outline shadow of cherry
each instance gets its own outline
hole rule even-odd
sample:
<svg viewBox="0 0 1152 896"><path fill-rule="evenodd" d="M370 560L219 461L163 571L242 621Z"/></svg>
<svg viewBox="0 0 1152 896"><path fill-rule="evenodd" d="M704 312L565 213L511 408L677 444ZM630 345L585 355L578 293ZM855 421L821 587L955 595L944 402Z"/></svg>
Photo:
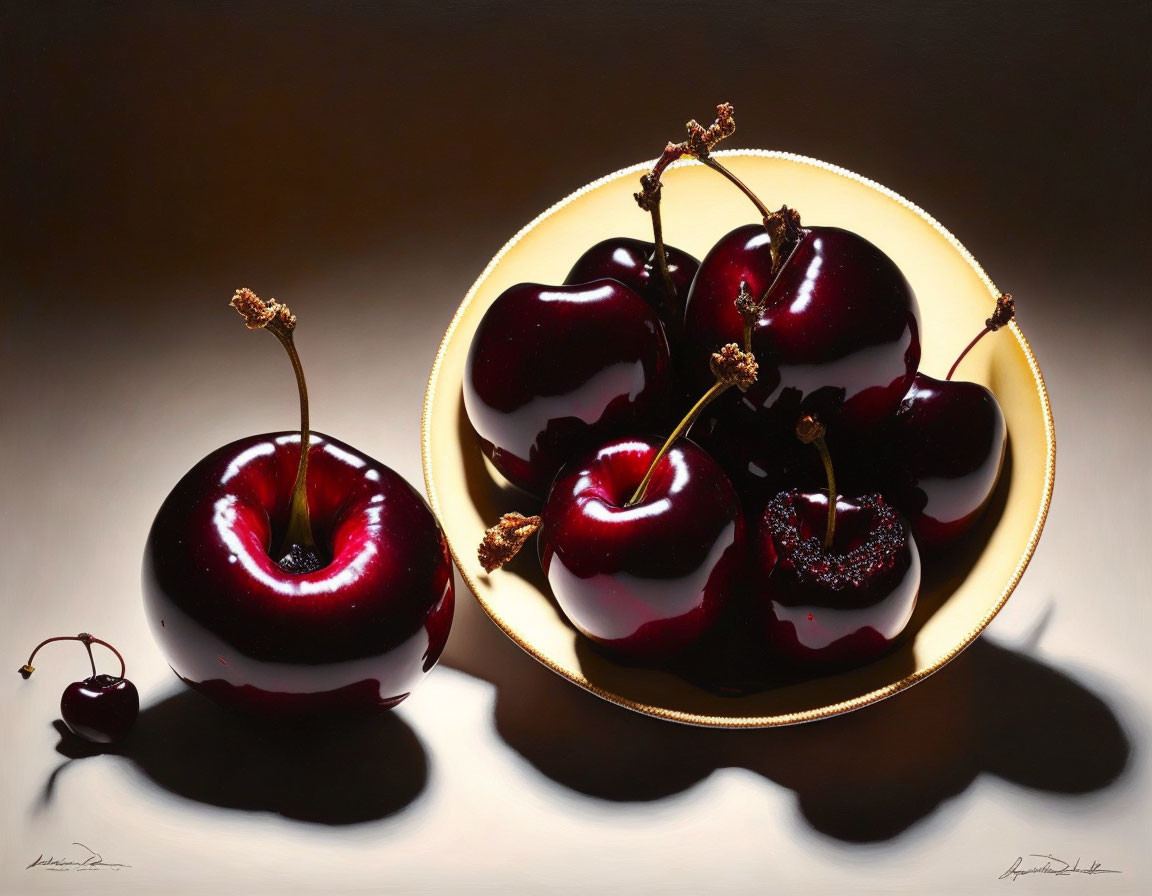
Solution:
<svg viewBox="0 0 1152 896"><path fill-rule="evenodd" d="M801 816L817 831L846 842L879 842L903 833L987 772L1022 786L1058 794L1085 794L1114 783L1128 765L1132 745L1115 714L1103 699L1058 670L982 638L942 670L903 694L858 711L819 722L771 730L731 731L680 726L621 709L565 681L528 657L491 625L475 601L462 601L455 631L444 660L448 665L493 683L497 689L495 724L501 737L545 776L581 794L610 801L649 801L683 792L721 768L747 768L795 792Z"/></svg>
<svg viewBox="0 0 1152 896"><path fill-rule="evenodd" d="M224 808L275 813L296 820L329 825L345 825L379 820L399 813L415 801L427 786L429 762L423 744L413 730L395 713L334 723L289 725L265 723L225 711L193 691L182 691L143 710L132 732L122 744L105 749L75 738L59 720L55 724L62 737L56 751L69 758L47 780L41 798L42 807L51 802L57 778L73 761L101 753L122 757L157 785L184 798Z"/></svg>

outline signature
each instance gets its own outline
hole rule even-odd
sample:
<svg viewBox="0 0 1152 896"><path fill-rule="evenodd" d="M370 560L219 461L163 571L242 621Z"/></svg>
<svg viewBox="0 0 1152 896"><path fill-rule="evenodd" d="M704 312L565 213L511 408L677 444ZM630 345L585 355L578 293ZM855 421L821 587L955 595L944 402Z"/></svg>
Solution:
<svg viewBox="0 0 1152 896"><path fill-rule="evenodd" d="M36 867L42 867L48 870L61 871L102 869L118 870L132 867L126 864L105 861L102 855L84 844L73 841L73 845L80 847L89 854L76 859L59 858L41 855L26 867L26 870Z"/></svg>
<svg viewBox="0 0 1152 896"><path fill-rule="evenodd" d="M1021 876L1036 873L1064 876L1075 874L1085 874L1089 875L1102 874L1123 873L1118 870L1102 868L1099 862L1094 861L1088 865L1081 867L1079 857L1072 864L1049 854L1030 854L1030 858L1044 859L1043 864L1038 864L1028 868L1021 868L1023 857L1017 857L1013 863L998 879L1010 879L1014 881Z"/></svg>

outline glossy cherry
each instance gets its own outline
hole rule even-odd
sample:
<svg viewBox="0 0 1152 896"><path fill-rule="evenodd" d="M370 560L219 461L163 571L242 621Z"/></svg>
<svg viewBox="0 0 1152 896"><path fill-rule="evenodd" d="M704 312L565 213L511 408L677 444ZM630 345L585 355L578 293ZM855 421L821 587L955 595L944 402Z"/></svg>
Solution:
<svg viewBox="0 0 1152 896"><path fill-rule="evenodd" d="M578 285L550 286L522 283L505 290L489 307L474 334L467 359L463 387L467 415L494 467L509 481L542 498L562 464L599 443L626 432L642 431L663 416L668 402L670 367L668 342L656 312L635 291L614 280L602 279Z"/></svg>
<svg viewBox="0 0 1152 896"><path fill-rule="evenodd" d="M762 367L758 385L740 397L741 402L784 431L800 413L817 413L833 431L865 432L892 414L908 389L921 357L919 309L911 288L895 263L877 247L856 233L832 227L797 228L790 248L785 239L780 262L774 265L773 239L762 224L742 226L723 237L704 258L689 295L685 320L685 375L690 386L699 386L707 377L707 357L721 344L742 339L743 322L732 301L744 289L762 302L763 310L751 333L751 347Z"/></svg>
<svg viewBox="0 0 1152 896"><path fill-rule="evenodd" d="M753 597L771 659L800 667L839 668L857 665L876 659L888 650L910 621L919 591L920 559L906 522L878 494L855 499L837 498L835 536L831 546L825 549L818 534L824 532L829 500L825 493L784 492L768 504L754 539Z"/></svg>
<svg viewBox="0 0 1152 896"><path fill-rule="evenodd" d="M838 493L831 458L824 440L825 428L813 415L803 415L795 430L801 442L815 445L825 468L829 488L824 492L784 491L767 504L756 531L753 570L753 605L758 613L771 658L795 666L839 668L863 664L885 653L910 621L919 591L920 557L906 521L878 494L847 500Z"/></svg>
<svg viewBox="0 0 1152 896"><path fill-rule="evenodd" d="M97 744L114 744L124 739L132 728L139 713L139 694L134 684L125 677L125 663L119 652L107 642L86 633L81 633L73 637L66 636L46 639L33 650L27 662L19 671L26 680L36 671L32 663L39 650L47 644L55 641L72 640L81 642L88 651L92 673L89 678L69 684L62 694L60 706L61 718L72 733L81 738ZM121 662L120 675L97 674L91 647L95 643L109 648Z"/></svg>
<svg viewBox="0 0 1152 896"><path fill-rule="evenodd" d="M644 662L664 661L701 640L720 615L731 594L742 561L745 525L738 497L718 465L694 443L681 438L706 404L732 384L745 388L755 379L755 360L731 344L715 355L716 383L664 442L633 437L612 441L565 467L558 476L538 517L508 514L486 534L479 551L480 562L488 572L508 561L532 533L539 529L539 558L557 602L576 630L619 658Z"/></svg>
<svg viewBox="0 0 1152 896"><path fill-rule="evenodd" d="M944 381L918 373L885 432L890 480L887 489L892 501L908 518L922 551L938 552L951 546L973 526L988 504L1002 469L1007 443L1007 429L1003 412L992 393L980 384L950 379L962 359L981 337L1006 325L1014 316L1014 299L1007 294L999 298L996 309L983 330L962 353Z"/></svg>
<svg viewBox="0 0 1152 896"><path fill-rule="evenodd" d="M539 545L540 561L558 604L577 630L616 655L648 661L670 657L697 641L713 625L729 597L743 555L744 525L739 499L722 471L708 455L690 441L680 440L657 465L642 501L627 503L660 448L658 440L624 439L604 446L562 471L544 507Z"/></svg>
<svg viewBox="0 0 1152 896"><path fill-rule="evenodd" d="M563 282L567 285L576 285L606 278L619 281L640 295L656 312L664 325L671 345L678 345L683 324L684 305L693 279L700 265L699 260L685 252L669 245L663 246L668 275L668 281L661 274L657 243L630 238L616 237L595 244L580 256ZM668 282L673 289L669 296Z"/></svg>
<svg viewBox="0 0 1152 896"><path fill-rule="evenodd" d="M341 442L309 431L305 412L301 431L250 436L211 452L182 478L161 506L148 537L143 566L145 608L153 633L177 676L222 704L265 715L309 715L334 712L375 713L399 704L436 663L447 640L453 612L453 577L445 538L423 498L396 471ZM237 309L259 325L263 308L282 316L287 310L276 303L265 305L249 293ZM307 478L301 478L302 440L306 445Z"/></svg>
<svg viewBox="0 0 1152 896"><path fill-rule="evenodd" d="M715 121L708 129L691 120L686 141L668 144L650 172L641 179L640 206L658 208L662 173L675 160L690 156L720 174L742 191L755 206L762 223L739 227L722 238L703 260L690 290L685 313L683 357L679 365L687 389L695 393L710 381L709 358L722 344L737 343L755 354L761 370L756 386L737 398L787 433L800 413L817 414L835 435L865 431L889 417L907 391L920 359L920 319L915 295L899 268L884 252L858 234L833 227L802 227L798 213L786 207L772 213L745 184L711 155L713 147L736 130L731 104L720 104ZM752 322L734 303L739 297L759 314Z"/></svg>

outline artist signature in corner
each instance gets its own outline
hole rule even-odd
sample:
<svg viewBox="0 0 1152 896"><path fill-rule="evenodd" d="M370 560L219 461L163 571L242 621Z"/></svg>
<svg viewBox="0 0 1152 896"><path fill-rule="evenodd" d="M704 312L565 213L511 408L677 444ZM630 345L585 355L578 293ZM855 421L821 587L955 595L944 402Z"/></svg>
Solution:
<svg viewBox="0 0 1152 896"><path fill-rule="evenodd" d="M82 856L72 859L41 855L26 867L26 870L39 867L55 871L91 870L118 870L133 867L126 864L105 861L102 855L84 844L73 841L73 845L79 847L87 852L87 856Z"/></svg>
<svg viewBox="0 0 1152 896"><path fill-rule="evenodd" d="M1050 874L1056 876L1067 876L1073 874L1085 874L1089 875L1123 873L1118 870L1102 868L1099 862L1094 861L1087 865L1081 866L1079 857L1072 864L1049 854L1030 854L1030 858L1045 860L1042 864L1030 863L1032 867L1023 868L1024 857L1017 857L1013 863L998 879L1002 880L1009 879L1013 881L1017 880L1020 876L1032 874Z"/></svg>

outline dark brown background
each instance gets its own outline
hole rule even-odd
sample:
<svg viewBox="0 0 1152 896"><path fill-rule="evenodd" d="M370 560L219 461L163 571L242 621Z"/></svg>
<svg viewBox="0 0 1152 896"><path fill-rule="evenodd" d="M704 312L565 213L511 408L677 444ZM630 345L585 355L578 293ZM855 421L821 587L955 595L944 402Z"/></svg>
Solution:
<svg viewBox="0 0 1152 896"><path fill-rule="evenodd" d="M994 881L1017 849L1093 849L1139 882L1148 761L1112 785L1148 732L1147 637L1132 614L1152 590L1147 560L1149 335L1152 3L960 2L364 3L38 2L0 4L0 446L4 527L0 550L4 653L14 658L47 634L86 627L121 644L153 720L177 716L175 730L195 730L204 711L178 696L153 704L173 683L139 613L139 557L152 516L180 474L213 448L250 433L295 427L295 396L287 364L270 338L246 333L225 302L242 283L291 303L302 319L297 341L310 376L314 423L421 483L418 435L424 385L439 339L466 290L501 244L539 212L591 179L654 156L690 116L709 121L716 102L732 101L740 127L730 146L789 150L837 164L881 182L928 210L969 248L999 286L1011 291L1052 393L1059 445L1055 502L1032 566L990 635L913 694L826 725L737 737L711 736L632 716L565 685L502 638L463 591L445 666L402 711L456 789L428 823L389 830L430 841L451 830L486 854L513 822L546 873L550 852L532 836L574 825L570 791L607 801L591 810L605 839L638 816L603 808L679 794L727 764L757 769L776 783L700 795L691 813L734 818L757 844L766 831L793 861L776 867L812 884L856 873L827 844L888 839L914 826L989 770L1043 795L1005 783L1014 816L983 788L965 796L969 824L956 847L929 825L919 848L868 853L872 862L938 893L946 882ZM177 860L150 831L193 823L189 803L138 800L105 763L68 772L53 812L24 811L53 766L45 690L33 702L15 680L1 696L12 719L3 837L26 859L84 835L85 806L118 804L119 822L152 826L126 838L138 885L171 892ZM199 831L214 854L262 868L274 859L251 844L295 845L292 866L328 874L338 839L284 826L270 842L231 836L249 822L221 808ZM839 770L837 743L871 744L869 756L932 736L956 750L898 756L884 775L849 776L845 790L865 794L846 824L838 793L815 791L792 757L833 757L816 768ZM278 797L201 766L187 748L152 777L178 796L209 804L265 811ZM519 815L484 822L493 801L473 787L506 772L507 746L544 774L510 786ZM234 737L221 750L260 764L267 746ZM661 803L641 827L696 823ZM385 837L374 847L396 864L423 855ZM191 883L227 873L208 864L190 866ZM780 789L795 790L803 817L789 815ZM161 758L177 741L153 734ZM994 759L964 745L984 737ZM356 854L343 873L369 874ZM658 845L628 832L634 850ZM495 719L483 706L495 685Z"/></svg>

